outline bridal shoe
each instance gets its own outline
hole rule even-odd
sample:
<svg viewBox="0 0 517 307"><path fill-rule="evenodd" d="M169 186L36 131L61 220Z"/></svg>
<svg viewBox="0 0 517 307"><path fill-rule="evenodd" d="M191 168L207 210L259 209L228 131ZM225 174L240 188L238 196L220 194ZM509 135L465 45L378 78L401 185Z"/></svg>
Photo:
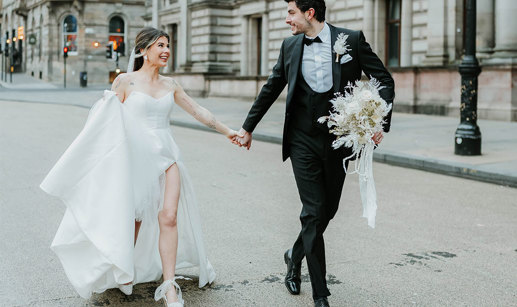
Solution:
<svg viewBox="0 0 517 307"><path fill-rule="evenodd" d="M155 302L163 298L165 303L166 307L184 307L184 301L182 298L182 293L180 288L176 281L178 279L191 280L190 278L186 278L182 276L178 276L173 279L166 280L156 289L155 294ZM166 295L168 291L173 289L174 287L177 294L178 300L177 302L168 302Z"/></svg>
<svg viewBox="0 0 517 307"><path fill-rule="evenodd" d="M122 293L123 292L126 295L131 295L132 293L133 287L133 283L129 283L131 284L119 284L118 287Z"/></svg>

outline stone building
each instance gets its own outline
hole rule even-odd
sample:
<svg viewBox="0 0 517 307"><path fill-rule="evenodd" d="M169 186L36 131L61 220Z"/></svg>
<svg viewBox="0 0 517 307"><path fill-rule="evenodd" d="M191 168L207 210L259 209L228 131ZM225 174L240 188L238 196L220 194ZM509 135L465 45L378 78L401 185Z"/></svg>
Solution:
<svg viewBox="0 0 517 307"><path fill-rule="evenodd" d="M147 0L144 18L147 25L160 27L171 34L172 60L165 72L173 73L188 90L195 94L211 96L239 96L251 99L255 97L276 62L282 40L291 35L289 28L285 23L286 7L284 0ZM375 51L390 69L396 81L396 110L408 112L454 115L459 114L460 98L460 78L458 67L463 53L464 37L464 0L327 0L327 21L337 26L363 31ZM517 121L517 60L517 0L478 0L477 5L477 50L482 69L479 81L478 116L482 118Z"/></svg>
<svg viewBox="0 0 517 307"><path fill-rule="evenodd" d="M0 17L0 34L11 42L10 46L14 56L12 60L15 71L25 72L30 75L50 82L62 84L64 77L64 68L63 49L66 45L69 49L66 70L67 85L78 86L81 72L87 72L88 84L97 83L108 84L109 79L114 77L116 66L115 60L106 58L106 45L116 41L120 51L119 66L123 71L127 66L127 62L136 34L144 25L145 2L141 0L125 0L121 1L99 0L81 1L3 0Z"/></svg>

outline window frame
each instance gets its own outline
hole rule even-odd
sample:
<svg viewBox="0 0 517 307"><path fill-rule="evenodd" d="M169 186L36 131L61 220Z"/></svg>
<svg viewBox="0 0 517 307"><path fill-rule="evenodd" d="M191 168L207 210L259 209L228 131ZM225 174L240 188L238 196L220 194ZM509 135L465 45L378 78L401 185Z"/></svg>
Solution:
<svg viewBox="0 0 517 307"><path fill-rule="evenodd" d="M114 41L110 39L113 36L117 36L122 37L122 41L124 44L124 48L123 52L119 52L121 56L125 56L127 52L127 33L126 29L127 25L126 21L123 16L119 15L114 15L110 17L108 21L108 43ZM122 22L122 33L112 32L110 32L111 24L111 23L114 18L120 18Z"/></svg>
<svg viewBox="0 0 517 307"><path fill-rule="evenodd" d="M399 5L399 15L398 19L390 19L390 3L395 0L387 0L386 2L385 35L386 39L385 40L385 63L387 67L400 67L401 57L401 29L402 7L402 0L397 0ZM397 56L398 62L396 66L390 64L389 60L390 58L390 52L389 48L390 44L390 33L389 35L390 26L394 25L398 23L398 46L397 48L398 52ZM407 1L409 0L404 0Z"/></svg>
<svg viewBox="0 0 517 307"><path fill-rule="evenodd" d="M79 27L77 17L71 13L65 15L61 23L62 28L61 43L62 47L61 48L60 54L65 46L65 42L69 42L68 41L65 37L69 35L75 35L76 50L71 50L73 49L69 48L68 53L69 56L77 56L78 54L78 49L79 49L77 45L78 37L78 29ZM76 32L65 32L65 23L66 19L70 16L74 18L76 26L75 27Z"/></svg>

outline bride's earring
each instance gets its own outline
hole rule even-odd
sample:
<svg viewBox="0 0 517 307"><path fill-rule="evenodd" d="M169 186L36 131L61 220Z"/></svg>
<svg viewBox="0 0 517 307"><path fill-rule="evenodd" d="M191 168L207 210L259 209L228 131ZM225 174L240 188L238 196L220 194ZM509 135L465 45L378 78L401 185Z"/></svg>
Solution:
<svg viewBox="0 0 517 307"><path fill-rule="evenodd" d="M145 56L143 57L146 62L148 59L147 55L143 55Z"/></svg>

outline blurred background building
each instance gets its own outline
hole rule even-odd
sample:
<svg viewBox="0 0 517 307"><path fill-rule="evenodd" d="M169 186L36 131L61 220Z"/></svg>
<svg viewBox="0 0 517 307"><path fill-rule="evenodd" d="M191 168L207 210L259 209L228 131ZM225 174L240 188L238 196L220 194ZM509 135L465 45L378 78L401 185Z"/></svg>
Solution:
<svg viewBox="0 0 517 307"><path fill-rule="evenodd" d="M80 72L87 72L90 83L108 83L111 70L112 76L116 68L116 61L106 59L106 47L107 43L116 44L120 49L120 67L126 67L129 47L126 42L130 38L134 38L136 34L144 25L142 17L145 6L144 0L135 0L113 1L108 0L78 1L28 0L2 0L0 33L3 41L7 40L11 42L9 50L13 54L12 62L15 72L24 72L37 78L54 83L63 82L63 47L68 46L67 73L67 84L78 86Z"/></svg>
<svg viewBox="0 0 517 307"><path fill-rule="evenodd" d="M18 69L50 81L59 80L62 71L61 48L67 41L73 42L76 54L69 57L76 72L87 71L93 83L108 82L108 71L114 71L114 62L106 59L104 46L109 40L124 39L126 56L133 46L135 34L144 24L161 28L171 35L171 54L169 66L162 72L174 75L192 95L254 98L276 62L283 39L291 35L289 27L285 24L286 4L283 0L207 0L83 1L41 1L3 0L1 33L16 33L20 26L25 27L25 35L35 35L36 43L31 45L25 37L20 46L21 63ZM458 65L464 52L464 12L465 0L327 0L327 21L336 26L363 31L375 51L392 72L396 82L395 111L449 115L458 115L460 104L460 79ZM477 0L477 50L482 69L479 81L478 118L517 121L517 18L517 0ZM126 68L127 57L121 57L120 68ZM101 47L95 49L92 44L99 41Z"/></svg>

